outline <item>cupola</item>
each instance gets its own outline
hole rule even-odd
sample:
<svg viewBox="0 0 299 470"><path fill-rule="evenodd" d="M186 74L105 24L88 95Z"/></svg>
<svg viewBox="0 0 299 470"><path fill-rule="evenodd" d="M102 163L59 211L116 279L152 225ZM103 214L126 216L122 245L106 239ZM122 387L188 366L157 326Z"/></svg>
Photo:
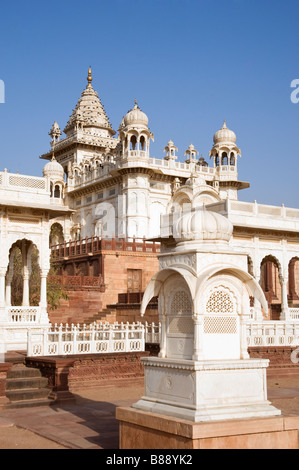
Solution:
<svg viewBox="0 0 299 470"><path fill-rule="evenodd" d="M186 151L184 155L187 157L185 161L187 163L193 163L197 161L196 158L199 153L195 148L193 144L191 143Z"/></svg>
<svg viewBox="0 0 299 470"><path fill-rule="evenodd" d="M51 137L51 144L53 148L58 141L59 143L60 138L62 134L62 133L59 126L57 122L55 121L49 133L49 134Z"/></svg>
<svg viewBox="0 0 299 470"><path fill-rule="evenodd" d="M48 189L50 193L50 197L60 199L63 197L64 185L65 187L64 180L64 170L62 166L55 158L54 153L53 153L51 161L46 164L43 169L43 175L48 181Z"/></svg>
<svg viewBox="0 0 299 470"><path fill-rule="evenodd" d="M210 152L210 156L213 160L214 166L215 168L220 167L220 170L230 172L230 173L234 170L236 170L237 161L237 157L241 155L241 151L236 145L236 134L231 130L227 127L225 119L222 128L214 134L213 139L214 144Z"/></svg>
<svg viewBox="0 0 299 470"><path fill-rule="evenodd" d="M129 110L122 120L119 129L119 137L121 145L121 158L133 160L137 158L138 160L143 159L149 159L149 147L150 139L154 140L154 138L148 127L148 117L139 107L135 98L135 103L133 108Z"/></svg>
<svg viewBox="0 0 299 470"><path fill-rule="evenodd" d="M175 160L177 159L176 152L178 149L174 144L172 140L169 140L168 144L167 145L164 149L164 152L166 152L165 160Z"/></svg>
<svg viewBox="0 0 299 470"><path fill-rule="evenodd" d="M233 224L225 217L218 213L206 210L204 206L197 207L189 211L183 211L181 216L177 219L175 230L176 235L175 237L176 241L192 241L196 240L203 241L217 241L228 242L231 238L233 230Z"/></svg>
<svg viewBox="0 0 299 470"><path fill-rule="evenodd" d="M124 116L123 121L124 126L131 126L135 125L148 127L148 119L147 115L143 112L142 112L137 103L137 101L135 98L135 104L133 108Z"/></svg>

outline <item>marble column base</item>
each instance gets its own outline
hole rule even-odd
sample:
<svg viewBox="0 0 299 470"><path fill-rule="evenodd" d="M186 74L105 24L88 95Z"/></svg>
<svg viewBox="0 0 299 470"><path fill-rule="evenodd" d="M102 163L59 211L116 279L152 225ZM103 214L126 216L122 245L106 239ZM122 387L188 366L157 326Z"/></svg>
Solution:
<svg viewBox="0 0 299 470"><path fill-rule="evenodd" d="M274 407L267 399L266 371L269 361L257 359L212 361L201 361L166 359L149 357L142 359L145 377L145 395L136 403L132 407L143 411L167 415L196 422L217 420L240 419L258 417L279 416L282 412Z"/></svg>

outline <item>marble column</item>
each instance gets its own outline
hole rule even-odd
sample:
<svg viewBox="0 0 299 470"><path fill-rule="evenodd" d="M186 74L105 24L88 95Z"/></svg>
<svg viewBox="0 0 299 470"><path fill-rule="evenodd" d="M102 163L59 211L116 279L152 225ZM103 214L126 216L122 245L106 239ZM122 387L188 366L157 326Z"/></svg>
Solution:
<svg viewBox="0 0 299 470"><path fill-rule="evenodd" d="M28 268L24 267L23 270L23 291L22 306L28 306L30 305L29 298L29 286L30 272Z"/></svg>
<svg viewBox="0 0 299 470"><path fill-rule="evenodd" d="M11 306L11 284L13 276L13 272L10 268L6 277L6 281L5 298L5 302L6 306Z"/></svg>
<svg viewBox="0 0 299 470"><path fill-rule="evenodd" d="M202 360L203 358L202 343L201 339L203 334L203 315L194 315L193 320L194 318L194 347L192 359L196 361L198 360Z"/></svg>
<svg viewBox="0 0 299 470"><path fill-rule="evenodd" d="M282 274L279 278L281 286L281 309L280 320L288 320L290 317L289 309L288 304L288 297L287 286L288 280L287 276L282 276Z"/></svg>
<svg viewBox="0 0 299 470"><path fill-rule="evenodd" d="M263 319L263 314L261 309L261 305L259 301L258 301L256 297L254 297L254 320L258 321L262 321ZM260 284L260 276L258 275L255 276L256 281Z"/></svg>
<svg viewBox="0 0 299 470"><path fill-rule="evenodd" d="M161 334L160 347L160 351L158 356L161 358L165 358L166 356L166 335L167 323L166 325L167 318L165 314L162 314L161 323Z"/></svg>
<svg viewBox="0 0 299 470"><path fill-rule="evenodd" d="M0 308L4 308L5 306L5 281L6 269L4 268L0 268Z"/></svg>

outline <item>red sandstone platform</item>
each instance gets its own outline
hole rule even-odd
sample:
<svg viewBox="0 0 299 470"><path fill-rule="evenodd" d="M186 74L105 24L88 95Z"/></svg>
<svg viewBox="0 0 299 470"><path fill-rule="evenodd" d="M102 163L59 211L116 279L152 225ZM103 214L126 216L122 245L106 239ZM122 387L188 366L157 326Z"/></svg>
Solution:
<svg viewBox="0 0 299 470"><path fill-rule="evenodd" d="M120 449L299 449L298 435L299 423L299 416L242 419L195 423L177 418L142 411L127 407L116 409L116 417L120 423Z"/></svg>

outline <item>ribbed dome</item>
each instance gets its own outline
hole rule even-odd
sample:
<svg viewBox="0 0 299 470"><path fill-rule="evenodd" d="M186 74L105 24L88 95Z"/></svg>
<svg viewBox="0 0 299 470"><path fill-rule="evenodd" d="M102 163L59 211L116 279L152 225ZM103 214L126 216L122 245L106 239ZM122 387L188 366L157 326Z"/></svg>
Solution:
<svg viewBox="0 0 299 470"><path fill-rule="evenodd" d="M60 180L64 178L64 170L61 164L57 162L57 161L54 156L53 156L51 161L46 164L43 169L43 175L46 177L51 177Z"/></svg>
<svg viewBox="0 0 299 470"><path fill-rule="evenodd" d="M132 125L136 124L143 125L147 127L148 125L148 118L145 113L142 112L138 106L136 101L135 99L135 103L134 108L129 111L124 117L122 123L123 121L124 126Z"/></svg>
<svg viewBox="0 0 299 470"><path fill-rule="evenodd" d="M229 241L232 235L233 229L232 223L226 218L220 214L207 210L203 207L198 207L191 211L183 213L177 222L175 228L178 235L175 237L177 241L202 240L210 240Z"/></svg>
<svg viewBox="0 0 299 470"><path fill-rule="evenodd" d="M213 138L214 144L221 143L233 143L233 145L236 141L236 134L231 130L227 128L226 124L225 120L221 129L215 133Z"/></svg>

